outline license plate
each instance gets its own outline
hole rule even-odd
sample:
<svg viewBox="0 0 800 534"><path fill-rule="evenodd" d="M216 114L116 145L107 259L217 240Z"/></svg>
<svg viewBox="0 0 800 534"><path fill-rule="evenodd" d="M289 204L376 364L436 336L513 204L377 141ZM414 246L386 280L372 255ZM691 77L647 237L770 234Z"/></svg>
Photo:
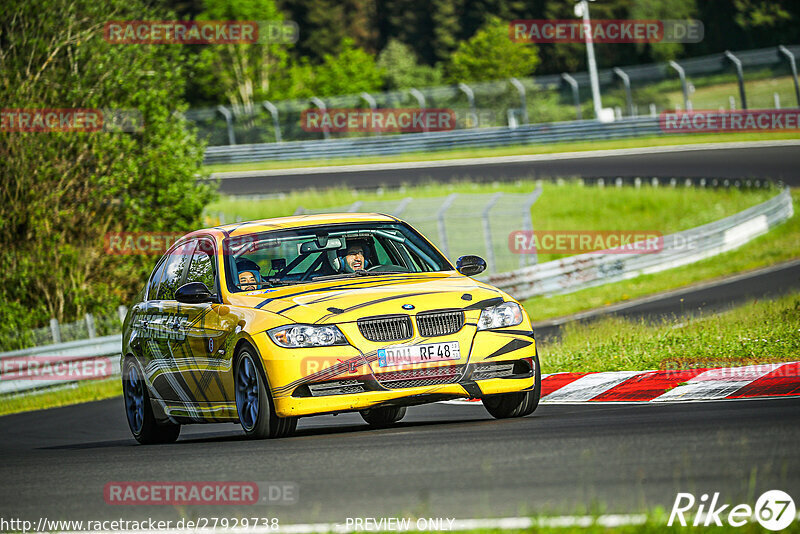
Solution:
<svg viewBox="0 0 800 534"><path fill-rule="evenodd" d="M409 364L413 364L460 359L460 350L458 341L407 346L390 347L378 349L377 354L380 367L385 367Z"/></svg>

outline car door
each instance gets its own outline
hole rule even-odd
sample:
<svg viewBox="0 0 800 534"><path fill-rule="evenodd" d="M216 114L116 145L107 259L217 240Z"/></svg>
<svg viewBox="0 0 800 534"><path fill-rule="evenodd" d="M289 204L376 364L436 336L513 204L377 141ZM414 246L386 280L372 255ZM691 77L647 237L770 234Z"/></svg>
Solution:
<svg viewBox="0 0 800 534"><path fill-rule="evenodd" d="M234 332L238 322L230 312L228 307L220 304L220 294L218 270L215 242L210 238L202 237L193 241L192 254L184 283L197 282L203 283L215 297L214 302L194 304L175 302L175 314L186 319L181 324L182 337L179 348L182 359L182 364L179 369L181 381L187 388L196 403L196 408L201 411L206 419L213 419L217 416L223 416L233 404L233 392L230 385L230 380L226 381L226 375L230 376L232 360L226 342L229 336Z"/></svg>
<svg viewBox="0 0 800 534"><path fill-rule="evenodd" d="M179 407L185 404L190 404L193 399L181 376L181 367L186 365L182 347L188 316L180 312L174 293L183 283L190 262L193 243L188 242L177 245L168 251L158 271L159 279L157 284L151 284L148 290L148 300L137 325L144 334L142 341L146 364L145 372L160 400L166 403L168 411L172 415L172 408L177 406L178 410L174 415L181 415L185 410Z"/></svg>

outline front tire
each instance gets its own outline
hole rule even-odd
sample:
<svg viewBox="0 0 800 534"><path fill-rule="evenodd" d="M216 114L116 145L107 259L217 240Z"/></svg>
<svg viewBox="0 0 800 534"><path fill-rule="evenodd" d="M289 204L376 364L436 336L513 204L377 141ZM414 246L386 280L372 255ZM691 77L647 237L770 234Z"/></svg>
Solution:
<svg viewBox="0 0 800 534"><path fill-rule="evenodd" d="M265 379L259 364L253 356L254 352L248 346L240 351L236 360L235 373L235 393L237 410L242 427L247 437L253 439L276 438L287 437L294 433L297 423L297 417L280 417L276 415L272 401L265 385Z"/></svg>
<svg viewBox="0 0 800 534"><path fill-rule="evenodd" d="M535 411L538 406L541 395L541 373L537 353L533 360L535 367L535 384L532 390L487 396L482 399L484 406L490 415L498 419L519 417L523 417L529 415Z"/></svg>
<svg viewBox="0 0 800 534"><path fill-rule="evenodd" d="M406 415L406 407L404 406L399 407L390 406L386 407L383 407L361 410L360 414L364 420L366 422L371 426L377 428L387 427L401 420Z"/></svg>
<svg viewBox="0 0 800 534"><path fill-rule="evenodd" d="M124 363L123 380L123 396L126 414L130 430L137 441L142 444L172 443L176 441L180 433L181 428L178 424L157 422L153 413L148 390L138 366L132 358L127 358Z"/></svg>

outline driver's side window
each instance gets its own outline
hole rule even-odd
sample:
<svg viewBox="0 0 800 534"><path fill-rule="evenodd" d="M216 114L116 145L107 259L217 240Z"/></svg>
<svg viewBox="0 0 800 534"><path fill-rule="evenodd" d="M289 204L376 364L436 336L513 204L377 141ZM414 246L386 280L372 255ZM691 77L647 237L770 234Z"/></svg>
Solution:
<svg viewBox="0 0 800 534"><path fill-rule="evenodd" d="M157 300L175 300L175 293L180 285L186 265L190 259L190 243L185 243L168 252L168 257L165 261L165 265L161 282L158 289Z"/></svg>
<svg viewBox="0 0 800 534"><path fill-rule="evenodd" d="M213 244L208 240L202 239L198 241L187 274L186 283L193 282L202 282L212 294L216 292L216 271L213 259L214 249Z"/></svg>

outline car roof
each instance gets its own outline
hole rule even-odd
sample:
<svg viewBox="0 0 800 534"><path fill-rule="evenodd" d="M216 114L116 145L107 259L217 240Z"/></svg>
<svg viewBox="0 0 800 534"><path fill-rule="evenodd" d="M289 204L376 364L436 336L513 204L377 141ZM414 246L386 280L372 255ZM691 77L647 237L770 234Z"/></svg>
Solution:
<svg viewBox="0 0 800 534"><path fill-rule="evenodd" d="M219 231L230 237L250 234L273 230L281 230L330 224L374 222L396 222L400 220L389 215L374 213L331 213L329 214L299 215L237 223L219 226L205 230L208 232Z"/></svg>

